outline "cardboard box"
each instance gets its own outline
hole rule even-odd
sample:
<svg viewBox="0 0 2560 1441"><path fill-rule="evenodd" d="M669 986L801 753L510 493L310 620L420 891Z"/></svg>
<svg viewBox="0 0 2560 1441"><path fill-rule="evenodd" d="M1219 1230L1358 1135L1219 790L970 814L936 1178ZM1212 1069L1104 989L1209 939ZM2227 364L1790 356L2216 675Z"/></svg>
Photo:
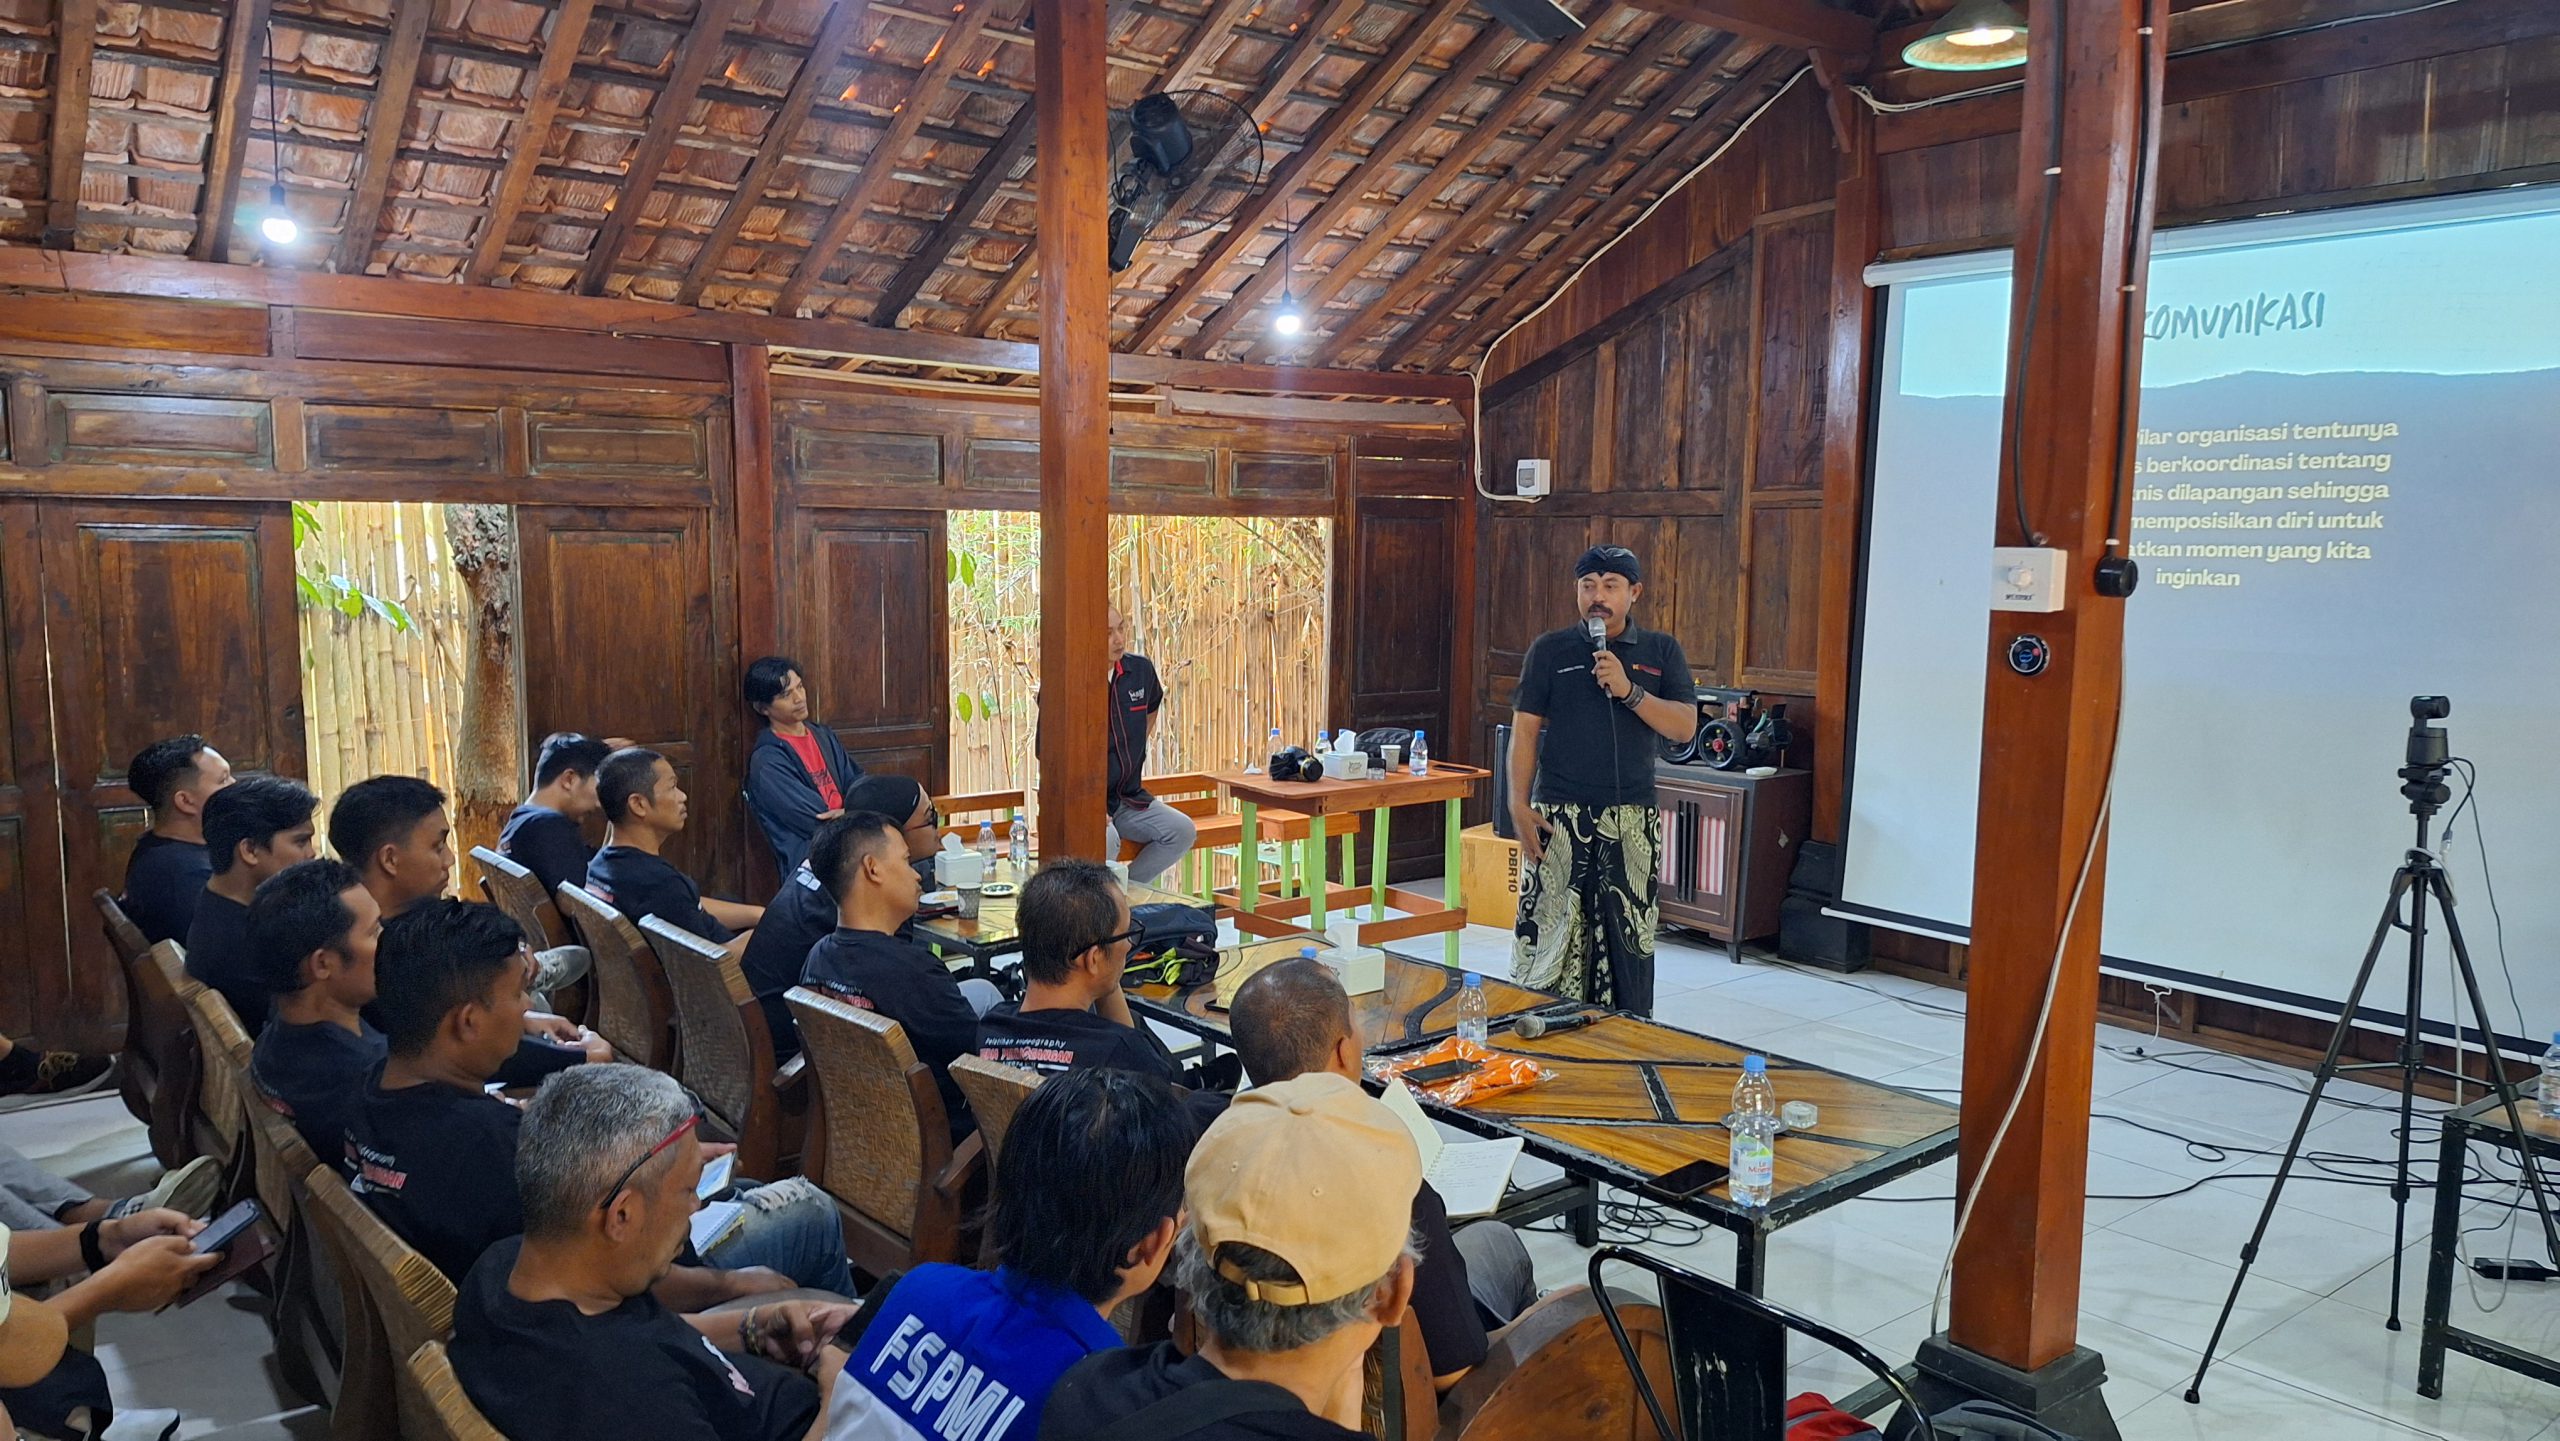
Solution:
<svg viewBox="0 0 2560 1441"><path fill-rule="evenodd" d="M1490 823L1465 829L1461 837L1461 890L1470 923L1506 928L1514 923L1521 886L1519 847L1515 841L1494 835Z"/></svg>

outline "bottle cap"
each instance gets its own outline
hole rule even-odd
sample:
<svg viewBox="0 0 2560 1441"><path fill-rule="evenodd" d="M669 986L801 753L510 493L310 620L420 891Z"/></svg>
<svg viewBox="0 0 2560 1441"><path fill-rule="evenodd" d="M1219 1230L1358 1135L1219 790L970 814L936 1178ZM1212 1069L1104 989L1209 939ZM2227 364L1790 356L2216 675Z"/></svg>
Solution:
<svg viewBox="0 0 2560 1441"><path fill-rule="evenodd" d="M1765 1074L1766 1062L1764 1057L1755 1054L1745 1056L1743 1064L1746 1074L1756 1075Z"/></svg>
<svg viewBox="0 0 2560 1441"><path fill-rule="evenodd" d="M1472 971L1464 972L1464 986L1473 987L1481 986L1481 974Z"/></svg>
<svg viewBox="0 0 2560 1441"><path fill-rule="evenodd" d="M1317 947L1309 945L1302 947L1300 954L1303 959L1314 959L1318 953Z"/></svg>

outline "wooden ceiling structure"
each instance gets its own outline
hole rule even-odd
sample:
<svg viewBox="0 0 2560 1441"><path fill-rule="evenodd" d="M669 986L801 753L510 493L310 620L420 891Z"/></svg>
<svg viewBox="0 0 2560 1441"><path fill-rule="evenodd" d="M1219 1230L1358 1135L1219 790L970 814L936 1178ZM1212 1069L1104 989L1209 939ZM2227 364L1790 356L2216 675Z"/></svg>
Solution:
<svg viewBox="0 0 2560 1441"><path fill-rule="evenodd" d="M681 305L1018 342L1038 329L1028 0L0 0L0 242ZM1126 354L1348 369L1468 370L1510 324L1687 174L1820 52L1827 82L1855 76L1952 0L1572 0L1587 28L1557 45L1527 41L1466 0L1106 0L1111 103L1124 107L1154 89L1203 88L1237 101L1263 128L1270 173L1225 227L1143 249L1112 288L1113 347ZM2300 0L2178 0L2180 34L2217 38L2285 24ZM263 244L254 221L278 183L304 234L291 248ZM1867 77L1886 98L1928 99L1968 82L1892 70ZM1284 288L1310 315L1304 336L1277 337L1269 324Z"/></svg>

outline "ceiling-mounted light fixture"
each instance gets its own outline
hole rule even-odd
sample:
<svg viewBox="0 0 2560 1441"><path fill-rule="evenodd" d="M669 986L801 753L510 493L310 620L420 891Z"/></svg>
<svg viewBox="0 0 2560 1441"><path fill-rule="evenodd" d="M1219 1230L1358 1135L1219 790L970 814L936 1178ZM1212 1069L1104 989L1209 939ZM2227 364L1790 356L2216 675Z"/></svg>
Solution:
<svg viewBox="0 0 2560 1441"><path fill-rule="evenodd" d="M1919 68L1943 71L1978 71L2013 67L2027 63L2028 23L2018 10L2004 0L1961 0L1925 35L1905 46L1901 57L1906 63Z"/></svg>
<svg viewBox="0 0 2560 1441"><path fill-rule="evenodd" d="M1295 228L1293 224L1284 233L1282 249L1280 255L1282 296L1270 323L1272 333L1284 337L1296 337L1304 331L1306 317L1295 301L1291 289L1291 259Z"/></svg>
<svg viewBox="0 0 2560 1441"><path fill-rule="evenodd" d="M294 244L299 238L299 225L289 209L281 179L281 145L282 119L274 73L273 24L270 20L265 39L265 78L267 83L270 131L277 139L272 142L271 181L268 191L266 208L259 221L259 232L267 242L280 246Z"/></svg>
<svg viewBox="0 0 2560 1441"><path fill-rule="evenodd" d="M259 223L260 234L269 242L279 245L291 245L299 239L299 226L286 204L284 188L279 182L269 186L267 208Z"/></svg>

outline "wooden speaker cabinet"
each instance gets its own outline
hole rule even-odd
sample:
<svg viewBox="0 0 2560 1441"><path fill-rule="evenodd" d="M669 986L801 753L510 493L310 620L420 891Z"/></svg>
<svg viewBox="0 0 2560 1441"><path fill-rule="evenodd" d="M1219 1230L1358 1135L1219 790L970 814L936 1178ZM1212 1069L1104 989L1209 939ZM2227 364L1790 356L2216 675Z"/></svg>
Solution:
<svg viewBox="0 0 2560 1441"><path fill-rule="evenodd" d="M1776 934L1796 850L1808 833L1812 799L1811 773L1791 768L1760 778L1698 766L1660 763L1656 771L1663 840L1659 887L1661 921L1698 930L1726 943L1737 960L1747 938Z"/></svg>

